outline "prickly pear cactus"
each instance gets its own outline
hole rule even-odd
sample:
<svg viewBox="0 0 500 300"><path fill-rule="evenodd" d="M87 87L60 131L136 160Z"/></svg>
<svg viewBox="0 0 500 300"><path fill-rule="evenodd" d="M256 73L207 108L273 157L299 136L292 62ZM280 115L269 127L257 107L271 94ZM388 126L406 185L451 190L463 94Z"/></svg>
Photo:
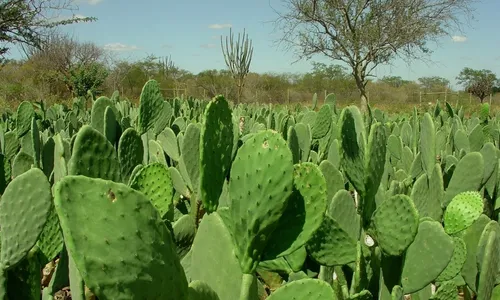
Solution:
<svg viewBox="0 0 500 300"><path fill-rule="evenodd" d="M222 189L225 178L227 175L232 161L233 135L232 113L227 102L223 96L217 96L206 106L204 117L204 121L201 129L200 140L200 172L200 194L201 200L206 211L210 213L216 210L218 206L218 202Z"/></svg>
<svg viewBox="0 0 500 300"><path fill-rule="evenodd" d="M136 298L151 299L187 299L188 291L188 284L175 250L175 246L169 231L161 219L159 214L148 198L143 194L130 188L123 184L101 179L82 176L67 176L55 185L54 190L56 211L59 217L67 249L88 288L100 299L132 299Z"/></svg>
<svg viewBox="0 0 500 300"><path fill-rule="evenodd" d="M0 202L0 225L2 229L0 238L1 240L0 267L4 270L11 268L21 260L35 244L47 220L51 204L51 194L49 182L42 170L34 168L16 177L6 188Z"/></svg>
<svg viewBox="0 0 500 300"><path fill-rule="evenodd" d="M232 229L236 247L236 251L243 273L252 273L260 260L266 245L285 209L293 188L293 166L292 155L285 141L280 134L270 130L265 130L257 133L247 140L238 151L232 166L229 184L229 192L231 200L230 211L232 223L230 227Z"/></svg>

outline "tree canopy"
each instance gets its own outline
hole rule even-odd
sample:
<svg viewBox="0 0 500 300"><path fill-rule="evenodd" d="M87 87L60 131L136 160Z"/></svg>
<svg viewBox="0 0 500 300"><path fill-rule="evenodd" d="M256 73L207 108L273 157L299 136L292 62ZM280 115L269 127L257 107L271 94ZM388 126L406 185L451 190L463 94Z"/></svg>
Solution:
<svg viewBox="0 0 500 300"><path fill-rule="evenodd" d="M466 91L479 98L482 103L485 98L489 95L494 92L494 86L500 84L496 76L492 71L484 69L480 70L476 70L468 67L465 67L460 73L457 77L458 83L463 86L464 86Z"/></svg>
<svg viewBox="0 0 500 300"><path fill-rule="evenodd" d="M58 26L81 22L86 22L95 20L95 18L89 17L79 17L74 15L71 17L65 17L59 14L61 11L73 11L77 8L71 0L0 0L0 58L3 58L8 51L11 44L19 44L40 47L52 29Z"/></svg>
<svg viewBox="0 0 500 300"><path fill-rule="evenodd" d="M428 43L447 35L464 23L462 17L471 15L471 4L475 0L314 0L284 0L286 7L286 11L279 14L276 24L283 34L279 40L279 44L295 49L299 59L309 59L314 55L319 54L344 63L350 67L360 93L362 109L366 107L366 86L373 70L380 64L390 63L395 57L401 57L407 59L421 59L431 52Z"/></svg>

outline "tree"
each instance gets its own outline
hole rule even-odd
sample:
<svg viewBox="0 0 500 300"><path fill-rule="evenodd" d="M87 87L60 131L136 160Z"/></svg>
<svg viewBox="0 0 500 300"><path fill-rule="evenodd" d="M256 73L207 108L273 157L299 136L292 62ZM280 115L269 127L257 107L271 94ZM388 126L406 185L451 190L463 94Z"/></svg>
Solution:
<svg viewBox="0 0 500 300"><path fill-rule="evenodd" d="M28 61L35 66L39 81L52 85L55 81L64 83L66 90L72 94L79 94L75 90L75 83L80 82L77 84L81 87L81 79L75 79L77 73L86 78L89 74L93 73L100 78L102 73L95 68L96 64L103 65L106 60L105 51L92 42L80 42L66 34L52 33L41 46L40 48L30 46L26 48L26 53L28 57Z"/></svg>
<svg viewBox="0 0 500 300"><path fill-rule="evenodd" d="M68 83L72 87L73 95L79 97L86 96L89 91L93 96L99 95L103 92L100 89L108 75L108 72L105 66L101 63L93 62L87 65L81 64L72 67L69 71L69 77L65 79Z"/></svg>
<svg viewBox="0 0 500 300"><path fill-rule="evenodd" d="M496 76L492 71L484 69L480 70L476 70L466 67L460 73L456 78L459 84L465 87L465 91L479 98L481 103L489 94L493 93L493 89L499 82Z"/></svg>
<svg viewBox="0 0 500 300"><path fill-rule="evenodd" d="M77 8L71 0L0 0L0 43L3 44L0 48L0 56L2 59L9 49L8 44L23 44L38 48L42 46L44 39L51 31L54 27L81 22L87 22L97 20L92 17L79 17L75 16L67 18L62 17L56 13L60 11L72 11Z"/></svg>
<svg viewBox="0 0 500 300"><path fill-rule="evenodd" d="M248 73L253 53L252 41L248 39L248 34L245 34L245 29L242 35L238 34L238 38L235 44L234 36L230 28L229 37L226 37L225 48L221 36L221 46L225 62L231 73L233 78L236 82L238 90L237 101L236 103L240 103L244 85L244 80Z"/></svg>
<svg viewBox="0 0 500 300"><path fill-rule="evenodd" d="M421 86L426 92L439 91L443 91L449 84L450 83L448 79L436 76L431 76L433 77L422 77L418 79L419 82Z"/></svg>
<svg viewBox="0 0 500 300"><path fill-rule="evenodd" d="M406 84L410 83L412 81L405 80L400 76L384 76L380 81L385 83L392 87L397 88L401 87Z"/></svg>
<svg viewBox="0 0 500 300"><path fill-rule="evenodd" d="M313 55L320 54L347 64L350 68L360 94L362 110L366 110L366 87L368 77L373 76L372 71L380 64L390 63L397 56L408 60L417 59L422 59L431 52L427 45L429 41L437 40L443 36L447 35L463 24L460 14L470 15L471 10L470 5L474 0L320 0L283 0L287 7L286 12L277 14L276 27L284 33L277 43L295 49L299 59L310 59Z"/></svg>

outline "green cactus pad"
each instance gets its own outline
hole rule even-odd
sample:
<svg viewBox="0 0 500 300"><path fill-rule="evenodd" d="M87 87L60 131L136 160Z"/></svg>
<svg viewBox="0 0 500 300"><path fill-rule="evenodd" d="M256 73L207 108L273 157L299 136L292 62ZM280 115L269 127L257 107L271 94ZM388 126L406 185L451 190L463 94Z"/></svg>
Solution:
<svg viewBox="0 0 500 300"><path fill-rule="evenodd" d="M312 163L307 162L294 165L294 190L288 201L287 206L280 219L278 225L271 236L265 250L265 254L266 258L273 258L288 255L300 248L308 241L321 224L327 206L326 189L326 181L318 166Z"/></svg>
<svg viewBox="0 0 500 300"><path fill-rule="evenodd" d="M207 284L201 281L197 280L195 280L189 284L189 295L188 299L191 300L220 300L220 299L213 289Z"/></svg>
<svg viewBox="0 0 500 300"><path fill-rule="evenodd" d="M192 244L195 237L196 231L195 221L191 215L187 214L180 217L173 225L173 232L174 238L177 248L177 253L180 258L184 257L190 249Z"/></svg>
<svg viewBox="0 0 500 300"><path fill-rule="evenodd" d="M138 127L138 131L141 135L145 133L150 129L154 128L155 124L162 114L164 106L164 103L159 84L156 80L148 80L143 87L140 97Z"/></svg>
<svg viewBox="0 0 500 300"><path fill-rule="evenodd" d="M484 229L490 220L486 215L482 214L472 225L462 232L458 233L463 235L463 239L466 245L467 253L466 260L462 269L461 274L470 289L475 292L477 291L477 282L476 282L478 271L476 255L477 256L478 245Z"/></svg>
<svg viewBox="0 0 500 300"><path fill-rule="evenodd" d="M341 163L347 177L359 194L363 195L365 191L365 187L364 183L365 177L365 140L363 123L359 109L353 105L344 109L340 117L341 127L341 141L343 157Z"/></svg>
<svg viewBox="0 0 500 300"><path fill-rule="evenodd" d="M315 139L320 139L326 136L330 129L332 122L332 111L329 105L327 104L321 107L314 122L314 123L311 128L312 138Z"/></svg>
<svg viewBox="0 0 500 300"><path fill-rule="evenodd" d="M220 195L222 191L223 184L231 165L232 158L233 138L234 140L233 132L232 113L226 100L223 96L218 96L209 102L205 110L204 120L200 136L200 165L199 178L200 186L200 197L207 213L211 213L217 209Z"/></svg>
<svg viewBox="0 0 500 300"><path fill-rule="evenodd" d="M451 237L447 235L439 222L425 220L419 224L418 231L414 241L407 249L401 277L402 286L404 290L405 294L410 294L418 291L424 288L438 277L448 265L453 255L454 247L453 241Z"/></svg>
<svg viewBox="0 0 500 300"><path fill-rule="evenodd" d="M37 124L36 120L33 116L32 120L30 133L31 133L32 146L32 150L34 159L34 163L36 167L41 168L41 147L40 133Z"/></svg>
<svg viewBox="0 0 500 300"><path fill-rule="evenodd" d="M116 145L118 140L121 129L117 121L116 116L111 106L108 106L105 111L104 118L104 124L103 135L109 140L112 145Z"/></svg>
<svg viewBox="0 0 500 300"><path fill-rule="evenodd" d="M454 247L453 255L449 263L445 269L436 279L437 282L444 282L449 281L455 278L459 274L463 267L466 260L467 254L466 244L462 238L458 237L453 237Z"/></svg>
<svg viewBox="0 0 500 300"><path fill-rule="evenodd" d="M156 135L160 134L170 123L172 119L173 113L172 107L169 102L165 101L163 101L163 107L162 107L160 116L159 116L154 125L154 129L153 130L155 134Z"/></svg>
<svg viewBox="0 0 500 300"><path fill-rule="evenodd" d="M12 178L15 178L22 174L31 169L34 163L34 160L32 156L22 151L20 151L15 157L13 162L12 165Z"/></svg>
<svg viewBox="0 0 500 300"><path fill-rule="evenodd" d="M418 177L413 186L411 193L411 197L419 213L419 217L430 217L437 221L441 221L443 213L442 204L442 200L444 195L443 182L443 178L440 165L439 164L435 164L431 175L423 174Z"/></svg>
<svg viewBox="0 0 500 300"><path fill-rule="evenodd" d="M419 216L414 204L410 197L400 194L387 199L378 207L373 215L372 221L377 241L383 251L389 255L398 256L402 254L414 240L416 235L419 224Z"/></svg>
<svg viewBox="0 0 500 300"><path fill-rule="evenodd" d="M444 223L445 231L449 234L454 234L467 228L475 222L483 212L483 203L481 195L478 192L472 191L470 192L463 192L455 196L446 208L444 215Z"/></svg>
<svg viewBox="0 0 500 300"><path fill-rule="evenodd" d="M10 268L18 263L28 252L35 244L46 222L51 205L51 194L50 185L44 173L39 168L34 168L16 177L6 188L0 202L0 217L1 235L0 239L1 243L0 262L4 269Z"/></svg>
<svg viewBox="0 0 500 300"><path fill-rule="evenodd" d="M141 192L148 197L148 198L159 212L161 217L172 221L174 208L173 205L173 193L174 193L172 181L169 171L166 166L160 163L154 163L145 166L136 174L131 181L130 187Z"/></svg>
<svg viewBox="0 0 500 300"><path fill-rule="evenodd" d="M180 151L177 139L177 137L174 132L171 128L167 127L161 132L157 138L158 142L159 142L166 153L171 159L175 161L179 161L180 157Z"/></svg>
<svg viewBox="0 0 500 300"><path fill-rule="evenodd" d="M296 300L311 299L332 300L336 299L334 295L334 291L329 284L321 280L313 279L309 278L305 278L288 283L282 286L272 293L266 300Z"/></svg>
<svg viewBox="0 0 500 300"><path fill-rule="evenodd" d="M488 232L486 239L486 243L484 248L484 252L479 263L480 267L479 273L480 273L478 285L477 290L477 300L490 300L495 284L496 278L498 274L499 256L499 247L498 234L493 230Z"/></svg>
<svg viewBox="0 0 500 300"><path fill-rule="evenodd" d="M200 280L208 284L218 295L221 300L231 300L238 299L242 283L242 272L238 260L235 255L234 245L231 236L220 215L219 212L224 211L228 212L226 208L218 211L209 215L205 215L201 221L191 249L191 266L190 270L191 280ZM250 299L256 299L257 290L255 288L255 298Z"/></svg>
<svg viewBox="0 0 500 300"><path fill-rule="evenodd" d="M436 133L434 123L430 114L426 112L423 117L422 122L420 134L420 150L422 154L421 158L423 168L430 178L431 173L432 174L436 160L435 143L436 145Z"/></svg>
<svg viewBox="0 0 500 300"><path fill-rule="evenodd" d="M182 146L182 152L181 160L185 167L186 174L182 174L183 176L187 175L189 180L190 186L194 194L198 195L199 189L200 167L200 141L201 127L199 123L191 123L187 126Z"/></svg>
<svg viewBox="0 0 500 300"><path fill-rule="evenodd" d="M232 166L229 184L229 192L231 200L230 208L233 233L235 240L237 256L244 273L251 273L256 267L267 243L279 220L286 208L287 201L292 192L293 186L293 168L292 155L286 143L280 134L270 130L266 130L255 134L244 143L238 151Z"/></svg>
<svg viewBox="0 0 500 300"><path fill-rule="evenodd" d="M302 162L304 162L308 161L311 148L312 137L311 136L311 129L309 125L301 123L297 123L294 127L297 137L300 150L301 156L300 158Z"/></svg>
<svg viewBox="0 0 500 300"><path fill-rule="evenodd" d="M329 216L325 214L322 224L307 243L306 246L306 250L315 261L324 266L338 266L348 264L355 261L357 256L356 241L351 238L348 233L344 231L336 221Z"/></svg>
<svg viewBox="0 0 500 300"><path fill-rule="evenodd" d="M300 150L297 133L296 132L295 127L291 126L288 128L287 137L287 143L292 153L293 159L293 163L296 164L300 162Z"/></svg>
<svg viewBox="0 0 500 300"><path fill-rule="evenodd" d="M58 217L51 202L51 206L47 220L37 242L38 247L48 261L52 261L63 249L63 236L60 227Z"/></svg>
<svg viewBox="0 0 500 300"><path fill-rule="evenodd" d="M123 133L120 138L118 145L118 157L124 182L128 182L135 167L143 162L144 153L144 149L141 138L137 131L132 128L127 128Z"/></svg>
<svg viewBox="0 0 500 300"><path fill-rule="evenodd" d="M169 167L169 170L171 175L173 186L175 190L176 191L182 195L187 198L191 198L191 194L188 188L187 184L182 177L180 173L177 169L173 167Z"/></svg>
<svg viewBox="0 0 500 300"><path fill-rule="evenodd" d="M349 191L345 190L339 190L334 196L329 205L327 212L328 215L338 222L339 226L354 240L359 240L360 230L360 217L357 213L354 200Z"/></svg>
<svg viewBox="0 0 500 300"><path fill-rule="evenodd" d="M123 184L101 179L90 178L83 176L67 176L57 183L54 188L56 211L59 217L68 252L73 259L86 285L100 299L132 299L136 298L151 299L187 299L188 287L186 278L175 251L175 246L168 230L157 211L145 195L128 187Z"/></svg>
<svg viewBox="0 0 500 300"><path fill-rule="evenodd" d="M497 237L497 243L499 243L498 248L500 252L500 224L496 221L492 220L485 226L478 244L476 251L476 262L478 270L482 270L485 266L483 266L484 257L487 250L487 245L490 232L494 232ZM500 265L498 265L497 270L498 270L495 276L497 276L497 281L500 274ZM498 253L492 255L500 255L499 251Z"/></svg>
<svg viewBox="0 0 500 300"><path fill-rule="evenodd" d="M484 160L480 152L470 152L463 157L459 162L454 171L451 179L445 192L444 201L445 208L452 200L455 196L462 192L469 191L475 191L479 189L484 175Z"/></svg>
<svg viewBox="0 0 500 300"><path fill-rule="evenodd" d="M101 96L93 103L91 113L91 126L102 134L104 135L106 126L105 125L105 115L107 107L111 107L114 108L114 104L113 103L110 99L105 96Z"/></svg>
<svg viewBox="0 0 500 300"><path fill-rule="evenodd" d="M297 250L291 253L291 254L284 257L292 270L295 272L299 272L302 268L306 260L307 256L307 252L305 246L303 246Z"/></svg>
<svg viewBox="0 0 500 300"><path fill-rule="evenodd" d="M32 103L31 103L27 101L23 101L18 107L17 109L16 128L16 132L17 138L20 138L27 134L28 132L31 128L31 123L33 116L34 118L35 112Z"/></svg>
<svg viewBox="0 0 500 300"><path fill-rule="evenodd" d="M117 182L121 182L121 175L120 166L115 149L105 137L95 129L88 125L84 125L77 134L73 149L72 155L68 167L68 174L73 175L83 175L88 177L105 179Z"/></svg>
<svg viewBox="0 0 500 300"><path fill-rule="evenodd" d="M366 150L364 189L364 193L361 193L360 203L358 206L358 211L360 209L364 228L366 229L369 225L369 221L376 209L375 196L379 188L381 180L383 176L386 162L386 147L387 135L384 126L380 123L374 123L371 127Z"/></svg>
<svg viewBox="0 0 500 300"><path fill-rule="evenodd" d="M344 189L344 179L341 172L334 166L334 164L327 160L323 160L319 165L319 167L325 178L327 185L327 199L329 203L337 192Z"/></svg>

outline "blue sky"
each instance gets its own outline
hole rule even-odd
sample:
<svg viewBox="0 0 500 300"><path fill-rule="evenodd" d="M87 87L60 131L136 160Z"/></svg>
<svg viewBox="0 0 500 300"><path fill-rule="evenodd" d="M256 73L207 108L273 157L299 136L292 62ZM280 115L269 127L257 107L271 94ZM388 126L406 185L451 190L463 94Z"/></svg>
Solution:
<svg viewBox="0 0 500 300"><path fill-rule="evenodd" d="M74 14L97 17L99 21L65 26L63 30L71 33L81 41L92 41L124 59L141 59L149 54L165 56L171 55L174 62L180 67L196 73L206 69L221 69L225 67L220 47L220 36L228 34L231 26L236 33L245 28L254 44L254 54L251 68L252 72L308 72L311 68L311 62L303 61L292 64L295 59L292 53L288 53L274 46L273 41L278 37L271 22L277 17L272 7L279 8L281 0L210 0L176 0L79 0L79 10ZM500 37L497 32L500 27L500 20L497 15L500 10L500 0L484 0L476 6L476 20L463 32L457 32L454 38L444 38L431 56L432 63L413 62L410 66L400 61L395 61L392 66L381 66L376 69L375 74L380 78L386 75L394 75L413 80L423 76L442 76L454 83L457 75L464 66L479 69L488 68L500 76ZM332 62L319 56L313 60L327 63Z"/></svg>

